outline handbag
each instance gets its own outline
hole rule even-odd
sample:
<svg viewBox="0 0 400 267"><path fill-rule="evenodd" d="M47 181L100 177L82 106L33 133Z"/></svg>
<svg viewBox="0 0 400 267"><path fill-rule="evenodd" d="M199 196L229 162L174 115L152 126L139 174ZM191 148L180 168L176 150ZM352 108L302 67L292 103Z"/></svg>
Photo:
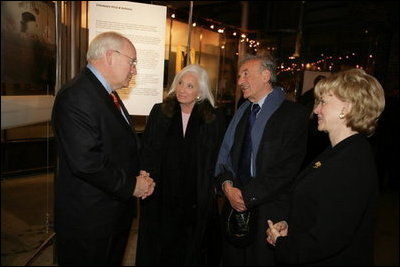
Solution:
<svg viewBox="0 0 400 267"><path fill-rule="evenodd" d="M223 229L225 236L230 243L235 246L240 248L246 247L251 244L254 240L255 236L255 230L256 215L255 210L249 210L242 212L238 212L232 208L227 204L224 208L222 212L223 224Z"/></svg>

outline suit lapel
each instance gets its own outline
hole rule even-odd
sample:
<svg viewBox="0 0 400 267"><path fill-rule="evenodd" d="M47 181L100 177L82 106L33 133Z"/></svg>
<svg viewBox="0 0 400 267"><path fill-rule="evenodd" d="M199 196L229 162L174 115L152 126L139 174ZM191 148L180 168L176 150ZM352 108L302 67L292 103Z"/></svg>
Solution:
<svg viewBox="0 0 400 267"><path fill-rule="evenodd" d="M126 108L118 93L115 94L118 100L120 106L122 110L130 125L133 127L133 123L129 114L129 113Z"/></svg>
<svg viewBox="0 0 400 267"><path fill-rule="evenodd" d="M130 115L121 99L120 98L117 92L116 94L117 98L121 108L124 114L128 121L128 123L125 119L125 118L122 118L124 122L124 125L129 127L131 131L133 131L135 138L137 142L139 148L139 139L136 133L134 125ZM123 117L122 114L118 114L121 116L119 117Z"/></svg>
<svg viewBox="0 0 400 267"><path fill-rule="evenodd" d="M133 134L136 140L138 140L138 138L134 129L132 121L125 107L119 97L120 96L117 96L121 107L124 113L124 114L128 114L127 118L129 121L129 123L127 122L121 113L116 107L112 99L102 84L88 68L85 69L86 73L86 74L89 78L94 84L94 90L104 101L107 107L114 115L119 122L128 130Z"/></svg>

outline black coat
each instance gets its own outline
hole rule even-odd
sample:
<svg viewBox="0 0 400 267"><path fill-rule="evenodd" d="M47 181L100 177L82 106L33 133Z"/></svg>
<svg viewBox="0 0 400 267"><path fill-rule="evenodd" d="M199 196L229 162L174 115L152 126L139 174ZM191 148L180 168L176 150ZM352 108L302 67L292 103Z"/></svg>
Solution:
<svg viewBox="0 0 400 267"><path fill-rule="evenodd" d="M258 215L254 224L255 230L255 241L244 249L237 248L226 242L223 259L226 265L274 265L274 252L265 240L266 236L265 232L267 228L267 219L280 220L287 217L289 209L288 205L290 189L295 177L298 173L306 152L308 115L305 109L301 105L285 100L281 105L271 116L265 126L256 157L256 177L252 178L241 190L247 208ZM238 124L231 153L233 168L237 169L240 158L241 145L245 129L245 114ZM240 182L229 172L224 172L218 175L219 189L225 180L232 180L235 187L240 187ZM229 201L225 202L224 211L230 207Z"/></svg>
<svg viewBox="0 0 400 267"><path fill-rule="evenodd" d="M201 265L201 253L206 246L203 239L210 237L208 230L217 230L218 225L214 175L215 164L220 144L222 140L225 128L225 122L224 115L210 105L208 101L196 104L191 114L187 127L185 137L183 136L181 111L178 102L174 99L170 99L162 104L156 104L151 111L142 140L142 169L148 171L156 183L155 191L152 196L140 202L140 217L136 259L136 265ZM206 229L209 223L214 225Z"/></svg>
<svg viewBox="0 0 400 267"><path fill-rule="evenodd" d="M115 106L106 90L90 70L86 68L83 72L60 90L56 97L53 109L52 120L55 135L58 146L59 163L57 175L55 181L56 186L55 199L55 230L57 234L69 238L103 238L118 233L124 233L128 234L135 209L135 201L132 195L139 170L138 147L136 134Z"/></svg>
<svg viewBox="0 0 400 267"><path fill-rule="evenodd" d="M334 147L327 150L315 159L299 176L293 193L292 208L288 222L289 228L288 237L278 237L276 245L276 250L278 258L281 262L305 265L352 265L373 266L374 219L378 190L378 180L372 151L368 142L362 135L356 134L342 141Z"/></svg>

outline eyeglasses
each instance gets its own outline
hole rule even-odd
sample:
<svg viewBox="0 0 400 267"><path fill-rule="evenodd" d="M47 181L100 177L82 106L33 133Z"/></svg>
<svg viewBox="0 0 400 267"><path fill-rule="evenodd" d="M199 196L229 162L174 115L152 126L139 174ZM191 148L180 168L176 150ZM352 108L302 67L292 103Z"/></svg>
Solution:
<svg viewBox="0 0 400 267"><path fill-rule="evenodd" d="M137 63L137 60L132 58L133 57L130 57L124 54L117 50L110 50L116 52L117 52L117 53L126 57L130 59L129 63L131 67L136 67Z"/></svg>

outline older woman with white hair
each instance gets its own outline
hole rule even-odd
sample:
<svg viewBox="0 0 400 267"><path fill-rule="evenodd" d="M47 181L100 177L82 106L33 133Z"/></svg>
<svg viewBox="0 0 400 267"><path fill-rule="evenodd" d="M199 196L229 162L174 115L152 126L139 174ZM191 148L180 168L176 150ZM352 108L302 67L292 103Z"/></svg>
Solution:
<svg viewBox="0 0 400 267"><path fill-rule="evenodd" d="M140 210L139 229L136 258L136 265L173 265L177 266L194 265L219 265L218 251L219 247L218 216L213 172L219 147L225 131L224 114L215 108L214 99L210 90L208 74L205 69L198 65L188 65L175 76L168 94L163 103L155 105L150 113L142 140L141 158L142 162L141 169L150 173L151 177L155 179L157 185L152 196L140 202Z"/></svg>

